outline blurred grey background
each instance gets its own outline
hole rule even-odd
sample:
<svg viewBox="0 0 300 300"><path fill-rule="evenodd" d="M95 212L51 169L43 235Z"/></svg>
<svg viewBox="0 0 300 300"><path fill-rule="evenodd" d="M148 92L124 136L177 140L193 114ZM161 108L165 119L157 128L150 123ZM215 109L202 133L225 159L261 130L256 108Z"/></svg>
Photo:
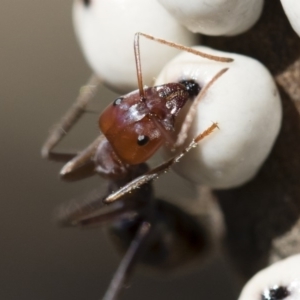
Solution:
<svg viewBox="0 0 300 300"><path fill-rule="evenodd" d="M79 87L89 78L90 72L81 54L72 30L71 13L72 1L1 0L0 21L0 68L1 84L0 93L1 179L0 258L0 299L10 300L31 299L58 300L101 299L118 264L119 258L110 242L102 229L84 230L58 228L53 220L53 213L59 204L97 187L102 181L97 177L74 183L64 183L59 180L58 175L61 164L44 161L40 156L40 148L50 128L68 108L76 97ZM131 286L124 295L123 299L220 299L236 299L237 292L224 261L220 259L189 274L173 278L162 280L139 270L134 276ZM60 147L64 149L80 149L97 135L97 114L90 113L85 116L68 138ZM103 88L96 99L92 110L100 110L96 102L112 101L114 95ZM163 195L169 195L171 186L166 179L162 179ZM189 191L189 185L177 178L176 180L186 188L182 191Z"/></svg>

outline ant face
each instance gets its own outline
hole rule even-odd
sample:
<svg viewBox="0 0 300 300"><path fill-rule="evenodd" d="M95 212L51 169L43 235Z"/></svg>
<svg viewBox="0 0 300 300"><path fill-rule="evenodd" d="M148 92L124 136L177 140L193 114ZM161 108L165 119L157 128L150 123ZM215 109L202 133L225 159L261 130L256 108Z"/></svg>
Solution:
<svg viewBox="0 0 300 300"><path fill-rule="evenodd" d="M111 145L118 157L124 162L131 165L139 164L148 160L167 139L171 141L174 130L174 124L175 118L183 106L189 98L189 93L184 85L173 83L144 89L144 96L142 99L138 91L133 92L118 98L104 110L99 119L99 126L101 131L105 136Z"/></svg>

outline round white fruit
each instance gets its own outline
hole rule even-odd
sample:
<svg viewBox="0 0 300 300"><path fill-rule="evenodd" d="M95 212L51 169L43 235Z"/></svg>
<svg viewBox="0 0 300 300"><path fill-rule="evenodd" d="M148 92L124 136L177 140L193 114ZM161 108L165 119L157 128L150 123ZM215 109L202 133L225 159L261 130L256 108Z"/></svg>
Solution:
<svg viewBox="0 0 300 300"><path fill-rule="evenodd" d="M169 12L191 31L211 35L234 35L239 34L249 29L258 19L261 13L263 5L263 0L191 0L187 1L183 0L158 0Z"/></svg>
<svg viewBox="0 0 300 300"><path fill-rule="evenodd" d="M229 57L235 60L230 63L224 63L212 61L189 53L182 53L170 62L162 71L156 81L156 85L171 82L178 82L184 79L193 79L203 88L222 68L229 68L209 89L197 107L197 112L187 138L186 144L197 135L211 126L213 122L218 123L219 129L215 129L211 134L200 142L198 147L192 150L173 166L175 171L192 182L204 184L214 188L231 188L241 185L254 177L269 154L277 136L281 125L282 111L280 97L272 77L268 70L258 61L246 56L218 51L208 48L199 46L194 48L209 54L225 57ZM181 128L181 120L176 124Z"/></svg>
<svg viewBox="0 0 300 300"><path fill-rule="evenodd" d="M149 0L90 0L88 4L81 0L75 0L73 8L73 17L75 30L85 57L93 71L103 80L105 84L121 92L127 92L137 88L137 79L133 47L134 35L137 32L142 32L186 45L191 45L195 43L195 36L177 22L157 1ZM159 72L165 63L177 54L177 50L159 44L141 37L141 58L144 83L149 85L153 85L153 79Z"/></svg>
<svg viewBox="0 0 300 300"><path fill-rule="evenodd" d="M298 0L281 0L282 5L287 16L291 24L291 25L298 35L300 36L300 1Z"/></svg>

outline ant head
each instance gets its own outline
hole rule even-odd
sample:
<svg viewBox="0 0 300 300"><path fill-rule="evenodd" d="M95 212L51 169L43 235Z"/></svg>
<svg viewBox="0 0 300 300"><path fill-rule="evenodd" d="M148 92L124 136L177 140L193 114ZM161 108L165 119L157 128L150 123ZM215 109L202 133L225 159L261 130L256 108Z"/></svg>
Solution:
<svg viewBox="0 0 300 300"><path fill-rule="evenodd" d="M139 91L135 91L131 93L118 98L104 110L99 119L99 128L108 140L119 158L124 162L130 164L138 164L145 161L154 154L156 150L160 147L163 141L160 132L148 114L148 110L145 102L141 101Z"/></svg>
<svg viewBox="0 0 300 300"><path fill-rule="evenodd" d="M152 156L164 142L173 143L174 126L175 118L190 96L185 85L177 83L172 83L144 89L144 94L142 98L138 90L118 98L104 110L99 120L99 126L102 132L110 143L117 156L124 162L132 165L144 162Z"/></svg>

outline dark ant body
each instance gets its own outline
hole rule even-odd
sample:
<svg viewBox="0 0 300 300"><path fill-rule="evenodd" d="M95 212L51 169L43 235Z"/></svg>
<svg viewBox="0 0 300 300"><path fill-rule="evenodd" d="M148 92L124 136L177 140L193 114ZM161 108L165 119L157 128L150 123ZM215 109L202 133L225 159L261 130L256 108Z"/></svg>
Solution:
<svg viewBox="0 0 300 300"><path fill-rule="evenodd" d="M66 160L73 157L64 167L61 172L62 177L72 177L79 178L96 173L109 180L107 196L96 197L79 204L66 206L61 210L60 221L62 225L71 226L78 226L99 225L109 222L113 240L126 253L103 299L108 300L117 299L120 292L138 258L142 262L156 269L172 269L188 262L205 251L208 243L208 239L199 223L192 217L174 205L154 197L151 181L167 170L202 139L208 135L218 126L215 122L206 131L200 134L179 154L152 170L145 163L164 143L173 148L179 146L190 125L183 126L184 130L176 137L174 128L176 117L189 99L194 99L194 107L198 103L208 89L227 69L222 70L200 91L199 85L194 80L185 80L178 83L171 83L147 88L143 87L140 58L139 41L140 35L167 45L218 61L228 62L233 60L224 58L207 55L193 49L155 38L138 32L135 36L134 44L139 90L118 98L100 115L99 126L103 134L99 137L88 147L77 155L60 154L51 152L52 148L63 138L61 127L67 132L84 111L84 107L87 103L87 96L91 91L82 95L63 119L58 130L53 130L42 151L43 156L55 159ZM190 120L195 112L191 109L188 115ZM93 84L98 82L92 77ZM91 89L96 88L92 84Z"/></svg>

